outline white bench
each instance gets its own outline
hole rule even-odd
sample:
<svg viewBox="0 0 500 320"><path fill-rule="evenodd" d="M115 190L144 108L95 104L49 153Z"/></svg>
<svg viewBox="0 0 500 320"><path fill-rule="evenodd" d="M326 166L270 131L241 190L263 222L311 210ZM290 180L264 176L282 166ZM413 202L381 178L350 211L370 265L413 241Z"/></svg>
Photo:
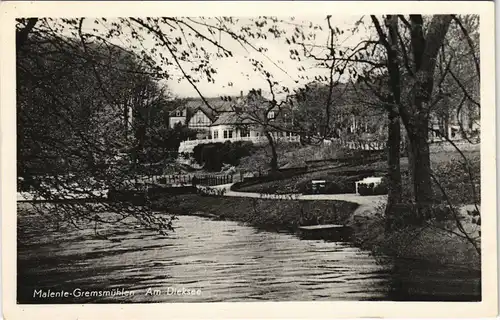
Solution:
<svg viewBox="0 0 500 320"><path fill-rule="evenodd" d="M364 180L356 181L355 184L356 194L359 194L358 189L359 184L361 183L368 184L373 183L374 187L375 186L379 185L382 181L382 177L368 177L366 178L362 179Z"/></svg>
<svg viewBox="0 0 500 320"><path fill-rule="evenodd" d="M326 187L326 180L311 180L312 188L313 193L320 191Z"/></svg>

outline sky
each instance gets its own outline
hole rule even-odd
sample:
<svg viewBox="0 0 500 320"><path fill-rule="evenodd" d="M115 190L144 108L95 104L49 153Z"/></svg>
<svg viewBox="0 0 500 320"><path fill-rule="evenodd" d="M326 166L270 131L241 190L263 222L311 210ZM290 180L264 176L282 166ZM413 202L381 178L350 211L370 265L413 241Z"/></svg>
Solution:
<svg viewBox="0 0 500 320"><path fill-rule="evenodd" d="M303 86L307 81L299 78L300 75L306 75L310 77L317 75L321 75L325 76L329 73L323 68L315 67L316 62L309 59L300 62L290 59L289 47L284 41L284 39L270 39L257 41L256 43L268 49L266 54L269 59L255 52L246 53L236 42L229 40L221 45L223 45L231 50L235 55L231 58L217 59L213 60L213 66L217 70L216 83L201 82L197 86L203 94L207 96L230 95L232 96L239 95L242 90L245 94L250 88L256 88L260 89L267 94L269 94L269 86L264 76L254 71L247 58L250 57L261 60L265 64L266 68L280 84L292 89ZM183 97L196 96L196 92L185 79L180 82L173 80L168 82L171 89L176 95ZM318 31L317 38L313 43L322 45L326 43L328 36L326 30L326 17L313 17L308 19L304 19L307 25L310 21L315 24L320 24L324 27L323 31ZM354 18L349 19L339 18L337 24L338 28L351 28L355 20ZM278 64L286 73L274 66L274 63ZM299 72L298 69L301 65L306 71ZM350 40L359 41L359 37L355 36ZM228 81L232 83L232 87L227 85ZM283 97L284 93L277 96Z"/></svg>
<svg viewBox="0 0 500 320"><path fill-rule="evenodd" d="M310 81L317 75L327 76L327 70L317 67L315 61L311 59L303 59L299 62L290 58L290 46L285 43L285 38L249 39L256 46L261 46L267 48L265 56L248 47L244 48L236 41L223 33L219 35L211 35L204 33L232 52L233 56L229 58L220 58L212 57L209 64L218 71L214 77L215 83L211 83L203 79L195 85L205 97L213 97L226 95L237 96L242 92L246 94L251 88L260 89L269 96L269 86L263 75L255 71L248 59L253 58L262 62L266 71L270 72L279 85L287 87L292 91ZM296 26L322 25L323 30L314 31L316 38L308 43L318 46L324 46L328 38L328 28L326 16L313 16L309 17L281 18L286 23L279 23L279 27L285 30L288 34L292 34ZM338 36L335 43L340 47L355 44L369 33L361 27L355 34L350 31L361 16L332 16L331 20L334 28L345 30L344 34ZM166 69L171 78L166 82L172 94L179 97L195 97L199 96L191 84L185 79L177 68L167 67L158 60L159 64ZM127 47L133 44L148 51L154 48L161 52L165 56L169 56L167 49L155 45L159 41L144 32L141 34L142 40L138 41L131 38L130 33L125 30L122 35L113 40L116 44ZM106 31L114 20L108 20L101 26L97 26L90 20L85 22L84 28L87 32ZM213 54L219 50L210 41L194 40L198 46ZM183 36L180 32L173 31L170 27L162 24L162 29L167 36L172 39ZM255 23L249 18L238 18L238 22L231 27L236 30L246 25ZM277 98L283 98L286 94L275 89ZM197 61L182 64L188 70ZM205 22L216 24L216 20L212 18L205 18ZM320 54L323 49L316 49L315 54ZM301 79L300 75L309 77L310 79ZM201 32L206 29L204 27L200 27ZM299 72L299 66L305 69ZM184 37L188 42L192 40ZM305 28L307 32L311 29Z"/></svg>

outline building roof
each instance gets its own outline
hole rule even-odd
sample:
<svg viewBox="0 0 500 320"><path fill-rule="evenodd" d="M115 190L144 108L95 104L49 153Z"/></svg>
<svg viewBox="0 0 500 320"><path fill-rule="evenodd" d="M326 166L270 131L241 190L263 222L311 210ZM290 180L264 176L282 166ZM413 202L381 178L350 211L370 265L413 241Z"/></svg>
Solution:
<svg viewBox="0 0 500 320"><path fill-rule="evenodd" d="M248 108L254 111L254 107L262 110L262 111L266 110L269 106L270 101L262 96L260 91L250 91L248 95L244 97L242 93L239 97L229 97L224 99L220 97L204 98L210 106L209 106L200 98L188 98L185 103L171 112L172 115L175 111L187 109L186 121L189 121L192 116L200 109L212 122L212 126L223 125L251 124L255 122L245 116L245 109ZM235 112L239 109L241 112Z"/></svg>
<svg viewBox="0 0 500 320"><path fill-rule="evenodd" d="M222 112L217 119L211 126L224 125L238 125L251 124L255 122L253 121L247 117L245 117L241 114L234 112Z"/></svg>
<svg viewBox="0 0 500 320"><path fill-rule="evenodd" d="M226 101L219 97L214 98L205 98L210 106L207 106L204 101L200 98L189 99L183 107L188 109L187 116L188 120L196 111L201 110L213 121L216 119L218 114L222 112L232 111L235 104L236 99L231 99L231 101Z"/></svg>

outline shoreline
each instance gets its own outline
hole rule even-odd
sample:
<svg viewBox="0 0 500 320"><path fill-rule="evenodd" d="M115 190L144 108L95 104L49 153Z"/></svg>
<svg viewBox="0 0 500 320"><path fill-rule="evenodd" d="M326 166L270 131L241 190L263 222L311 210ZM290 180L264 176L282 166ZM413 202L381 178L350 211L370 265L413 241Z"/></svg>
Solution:
<svg viewBox="0 0 500 320"><path fill-rule="evenodd" d="M240 197L190 195L191 199L183 198L179 209L183 211L175 215L185 215L198 216L216 220L228 220L242 222L254 227L270 231L286 231L299 234L299 226L333 223L342 225L351 229L350 242L363 249L370 250L374 256L384 256L399 259L409 259L421 262L447 266L457 266L480 272L481 268L480 256L474 251L473 247L461 238L429 228L422 230L416 227L386 234L382 216L380 212L382 208L379 203L359 205L348 201L334 200L319 200L315 201L301 200L256 199ZM282 220L270 219L264 219L269 214L264 210L253 211L258 215L249 217L241 207L248 207L248 203L257 201L267 203L274 210L280 210L279 207L284 206L286 211L291 203L313 204L308 207L310 216L308 221L304 224L299 224L292 214L281 216ZM332 211L326 221L320 221L325 218L320 209L329 204L342 207L342 213L337 209L336 216ZM313 222L320 219L319 223ZM191 201L197 197L197 201Z"/></svg>
<svg viewBox="0 0 500 320"><path fill-rule="evenodd" d="M256 228L272 232L289 232L300 236L299 226L334 224L350 227L350 234L349 241L360 248L370 250L375 256L379 255L405 259L415 259L420 261L467 268L476 271L481 271L481 264L480 257L470 244L459 237L441 230L429 228L421 231L417 228L411 228L386 234L383 219L383 208L377 203L359 205L348 200L330 200L292 199L250 198L234 196L221 196L190 194L174 196L179 204L161 203L166 199L159 198L156 205L158 212L168 211L174 215L197 216L214 220L226 220L242 222ZM23 202L17 202L18 208L36 203Z"/></svg>
<svg viewBox="0 0 500 320"><path fill-rule="evenodd" d="M357 204L345 201L320 200L316 201L300 200L268 199L239 197L190 195L177 196L178 203L173 210L167 206L162 206L161 202L156 206L162 211L170 209L174 215L200 216L216 220L228 220L242 222L254 227L267 230L292 231L298 231L299 226L323 224L340 224L345 225L349 217L358 208Z"/></svg>

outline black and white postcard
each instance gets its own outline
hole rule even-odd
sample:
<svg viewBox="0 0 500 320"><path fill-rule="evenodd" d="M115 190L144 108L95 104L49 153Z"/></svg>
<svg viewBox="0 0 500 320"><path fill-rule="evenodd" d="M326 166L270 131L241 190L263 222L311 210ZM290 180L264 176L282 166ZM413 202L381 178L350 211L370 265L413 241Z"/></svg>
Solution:
<svg viewBox="0 0 500 320"><path fill-rule="evenodd" d="M193 318L471 317L494 316L497 312L497 257L494 35L494 2L342 2L249 2L9 2L1 4L1 44L2 220L3 300L6 320L36 317L59 318Z"/></svg>

